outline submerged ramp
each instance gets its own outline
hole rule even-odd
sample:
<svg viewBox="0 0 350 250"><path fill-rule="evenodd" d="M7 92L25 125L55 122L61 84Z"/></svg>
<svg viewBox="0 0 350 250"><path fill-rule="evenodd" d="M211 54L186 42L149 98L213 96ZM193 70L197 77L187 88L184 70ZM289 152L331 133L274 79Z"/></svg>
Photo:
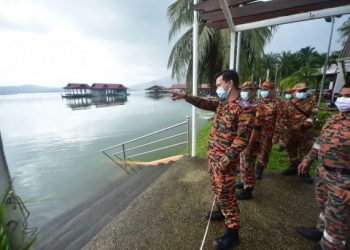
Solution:
<svg viewBox="0 0 350 250"><path fill-rule="evenodd" d="M211 206L213 198L208 176L206 160L197 158L195 159L184 159L177 162L139 196L84 247L85 250L128 249L199 249L205 231L206 223L204 216ZM241 211L241 228L240 233L241 243L236 249L293 249L297 250L304 249L314 249L316 243L303 238L297 234L296 227L303 225L310 226L316 223L318 215L318 209L314 196L314 186L303 183L300 177L285 177L275 172L267 172L263 180L258 182L254 195L254 199L250 201L243 201L239 203ZM204 249L213 249L212 242L215 238L222 234L224 227L223 222L211 222Z"/></svg>

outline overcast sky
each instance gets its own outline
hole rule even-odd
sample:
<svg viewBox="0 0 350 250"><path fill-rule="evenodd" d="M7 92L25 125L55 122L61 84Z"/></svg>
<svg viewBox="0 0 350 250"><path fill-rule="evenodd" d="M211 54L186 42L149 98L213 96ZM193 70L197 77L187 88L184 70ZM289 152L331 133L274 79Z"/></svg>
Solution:
<svg viewBox="0 0 350 250"><path fill-rule="evenodd" d="M0 86L30 84L61 87L70 82L91 84L100 82L115 83L123 83L129 86L134 84L146 82L169 76L170 72L167 68L167 61L171 48L168 42L168 23L166 15L166 8L175 0L130 0L126 1L118 0L0 0ZM305 46L313 46L319 51L326 52L331 25L323 20L319 20L281 26L270 44L266 47L266 51L276 51L289 50L293 52ZM332 50L340 49L336 30ZM336 22L336 28L347 18L343 17Z"/></svg>

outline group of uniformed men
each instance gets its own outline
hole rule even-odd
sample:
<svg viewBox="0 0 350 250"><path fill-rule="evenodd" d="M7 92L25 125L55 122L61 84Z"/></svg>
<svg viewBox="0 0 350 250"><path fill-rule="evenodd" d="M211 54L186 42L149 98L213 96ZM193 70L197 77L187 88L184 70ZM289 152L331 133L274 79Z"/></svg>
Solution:
<svg viewBox="0 0 350 250"><path fill-rule="evenodd" d="M208 212L207 219L225 221L226 232L213 242L216 249L230 249L239 244L239 223L238 218L240 211L237 205L237 199L244 200L252 199L252 193L257 179L262 179L263 173L267 166L273 143L281 143L285 148L288 154L289 166L281 173L286 176L301 174L305 183L313 183L308 170L310 165L318 156L321 164L318 168L316 188L316 195L321 211L317 227L307 228L302 227L298 229L299 233L305 237L320 241L316 249L345 249L345 241L347 229L347 221L350 205L350 85L343 86L335 104L341 113L331 117L322 130L320 135L314 145L311 130L313 123L313 113L315 100L313 96L308 95L306 83L298 83L285 93L284 102L275 97L276 92L274 83L270 81L263 82L258 88L254 82L248 81L239 86L239 77L236 71L226 70L216 74L217 99L209 99L198 97L182 92L172 94L172 100L183 99L195 106L202 109L214 111L213 125L208 142L208 167L217 208L213 213ZM236 170L240 170L241 181L235 183ZM235 188L242 189L236 195ZM258 89L260 93L258 98L255 97Z"/></svg>

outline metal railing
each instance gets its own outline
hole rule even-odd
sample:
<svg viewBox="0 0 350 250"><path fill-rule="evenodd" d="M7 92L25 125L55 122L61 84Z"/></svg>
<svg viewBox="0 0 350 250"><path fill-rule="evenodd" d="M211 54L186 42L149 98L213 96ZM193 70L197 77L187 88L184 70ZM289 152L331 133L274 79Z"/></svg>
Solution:
<svg viewBox="0 0 350 250"><path fill-rule="evenodd" d="M122 143L100 150L104 154L110 159L117 165L127 172L128 172L127 168L128 164L133 161L132 158L156 152L162 150L171 148L182 145L186 145L187 153L189 155L190 145L190 120L189 116L186 116L186 121L165 128L145 135ZM138 142L143 139L158 135L166 131L175 130L173 129L177 128L182 126L185 127L185 131L183 132L168 136L153 140L149 142L140 145L127 147L132 143ZM157 143L168 141L175 138L181 137L182 136L186 136L186 141L182 141L150 150L149 151L149 146L153 146ZM146 150L129 155L127 154L136 149L141 149L145 148ZM110 152L114 149L118 150L115 152Z"/></svg>

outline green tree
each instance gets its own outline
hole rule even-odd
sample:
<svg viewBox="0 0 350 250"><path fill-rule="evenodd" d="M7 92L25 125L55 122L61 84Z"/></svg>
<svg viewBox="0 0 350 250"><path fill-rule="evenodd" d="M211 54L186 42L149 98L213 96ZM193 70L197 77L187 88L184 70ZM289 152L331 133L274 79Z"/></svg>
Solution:
<svg viewBox="0 0 350 250"><path fill-rule="evenodd" d="M313 57L317 56L318 53L316 52L314 47L307 46L307 47L300 49L296 54L298 59L299 65L307 65Z"/></svg>
<svg viewBox="0 0 350 250"><path fill-rule="evenodd" d="M295 53L291 53L290 51L283 51L279 54L278 58L279 64L280 77L283 78L287 77L291 75L296 71L297 71L299 67L297 55Z"/></svg>
<svg viewBox="0 0 350 250"><path fill-rule="evenodd" d="M340 34L340 38L342 42L342 45L345 45L345 43L350 34L350 16L337 30Z"/></svg>
<svg viewBox="0 0 350 250"><path fill-rule="evenodd" d="M193 18L192 1L188 0L177 0L168 7L168 16L170 24L169 36L169 40L172 40L178 36L181 31L182 35L177 40L174 45L168 60L168 68L172 68L172 76L181 79L185 78L187 83L192 83L192 38L193 34L192 25ZM210 82L213 90L215 89L214 78L215 74L223 69L228 68L229 58L230 33L228 29L217 30L206 27L203 23L199 25L199 63L198 68L199 82ZM255 59L261 57L263 53L263 46L268 42L272 35L274 29L268 28L252 30L242 32L240 71L242 81L250 79L254 68Z"/></svg>

